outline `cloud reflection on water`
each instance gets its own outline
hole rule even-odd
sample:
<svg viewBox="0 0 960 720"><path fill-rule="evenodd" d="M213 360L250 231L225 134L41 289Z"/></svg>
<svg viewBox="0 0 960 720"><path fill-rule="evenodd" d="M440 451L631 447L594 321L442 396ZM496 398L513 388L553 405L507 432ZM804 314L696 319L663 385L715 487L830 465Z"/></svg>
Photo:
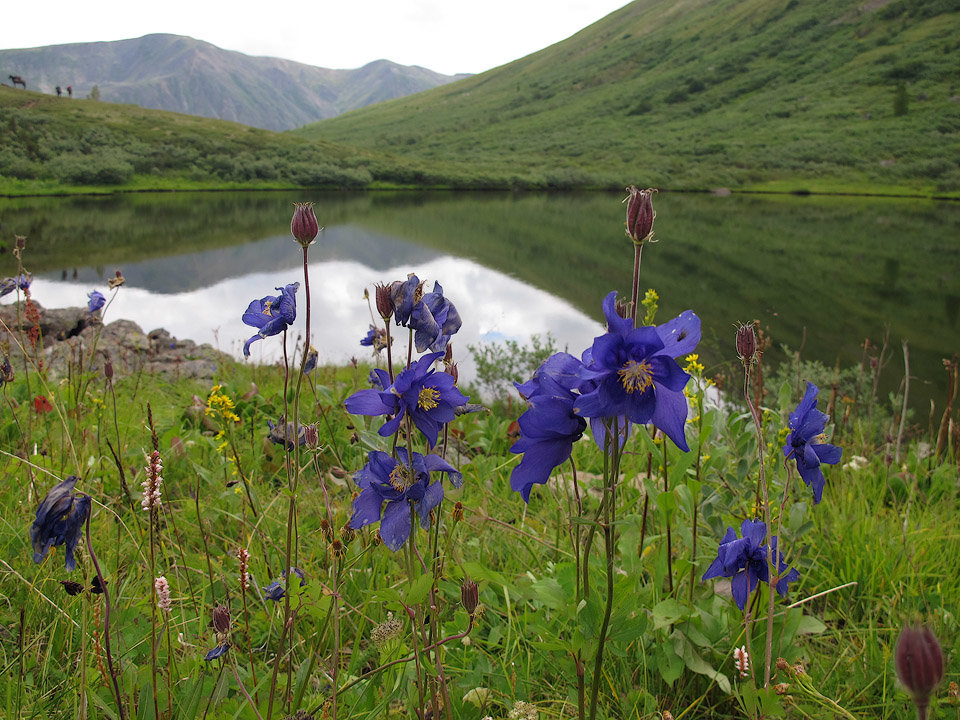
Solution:
<svg viewBox="0 0 960 720"><path fill-rule="evenodd" d="M465 259L441 256L415 265L378 270L352 260L330 260L310 264L313 342L322 362L343 363L354 357L365 360L368 349L358 345L372 320L362 289L373 291L375 283L403 279L413 271L431 288L438 279L464 319L463 327L452 341L463 379L472 380L476 370L466 346L511 339L526 343L533 334L545 336L548 331L556 338L558 346L578 355L602 330L601 325L562 300L508 276ZM208 287L165 295L130 283L120 289L105 318L108 323L119 318L133 320L146 331L163 327L176 337L212 344L240 359L243 342L255 331L239 320L250 300L275 293L275 288L299 280L297 334L304 332L304 290L299 267L267 272L257 272L218 281ZM104 283L60 281L37 277L32 288L35 299L47 308L85 305L87 294L95 287L110 296ZM280 338L268 338L252 346L253 361L270 362L282 359ZM394 342L405 346L405 332ZM292 353L293 338L287 344Z"/></svg>

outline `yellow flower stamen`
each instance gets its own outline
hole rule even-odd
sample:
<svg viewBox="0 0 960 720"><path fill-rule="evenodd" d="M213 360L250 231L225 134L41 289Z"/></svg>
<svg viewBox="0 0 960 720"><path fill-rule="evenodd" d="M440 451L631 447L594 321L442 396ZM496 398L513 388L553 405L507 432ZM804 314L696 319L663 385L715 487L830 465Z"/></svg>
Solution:
<svg viewBox="0 0 960 720"><path fill-rule="evenodd" d="M626 363L617 373L623 386L627 393L632 393L636 391L644 392L653 385L653 370L651 365L645 360L639 363L632 360Z"/></svg>
<svg viewBox="0 0 960 720"><path fill-rule="evenodd" d="M398 492L404 492L409 486L409 479L406 468L402 464L398 463L391 472L388 480L391 486Z"/></svg>
<svg viewBox="0 0 960 720"><path fill-rule="evenodd" d="M417 404L420 409L427 411L435 408L439 405L438 401L440 397L440 392L434 388L430 387L423 387L420 392Z"/></svg>

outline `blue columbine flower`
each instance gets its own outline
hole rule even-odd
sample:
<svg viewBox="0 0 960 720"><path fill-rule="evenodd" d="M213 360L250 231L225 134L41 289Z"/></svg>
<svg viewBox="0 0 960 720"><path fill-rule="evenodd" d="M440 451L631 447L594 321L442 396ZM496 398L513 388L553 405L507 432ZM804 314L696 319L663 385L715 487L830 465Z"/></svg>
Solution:
<svg viewBox="0 0 960 720"><path fill-rule="evenodd" d="M344 402L349 413L372 416L379 415L395 415L378 430L380 435L386 437L396 432L407 413L416 427L422 432L431 447L435 445L441 427L455 418L457 408L465 405L470 400L457 389L453 377L444 372L437 372L431 365L444 354L440 352L425 355L398 374L392 384L384 390L368 389L357 391ZM378 380L389 382L389 377L381 369L377 375Z"/></svg>
<svg viewBox="0 0 960 720"><path fill-rule="evenodd" d="M390 290L397 325L409 327L414 330L414 340L418 352L441 352L445 350L451 336L460 329L462 321L454 305L444 296L442 286L436 281L432 292L424 294L422 284L417 275L409 274L407 280L392 283Z"/></svg>
<svg viewBox="0 0 960 720"><path fill-rule="evenodd" d="M105 296L97 290L94 290L88 294L88 312L92 314L103 307L106 301Z"/></svg>
<svg viewBox="0 0 960 720"><path fill-rule="evenodd" d="M72 492L79 477L70 476L49 491L37 510L35 519L30 529L30 536L34 551L34 563L41 563L52 546L65 545L65 566L68 571L74 570L76 566L74 555L83 527L91 511L91 498L85 494Z"/></svg>
<svg viewBox="0 0 960 720"><path fill-rule="evenodd" d="M419 518L421 527L430 529L430 512L443 500L444 493L441 481L430 482L429 472L439 471L446 474L456 488L462 484L462 474L439 456L432 454L409 453L405 447L397 447L397 459L382 451L370 451L367 464L353 477L361 492L353 503L354 512L349 522L350 527L358 529L375 522L380 521L380 534L384 542L391 550L396 551L408 540L412 529L411 503Z"/></svg>
<svg viewBox="0 0 960 720"><path fill-rule="evenodd" d="M211 661L224 655L231 647L228 642L224 642L223 644L219 645L208 651L204 657L204 661Z"/></svg>
<svg viewBox="0 0 960 720"><path fill-rule="evenodd" d="M610 292L602 302L609 332L596 338L592 346L582 354L583 368L580 372L581 381L596 381L595 388L579 397L575 407L577 414L590 418L626 417L629 421L640 424L652 422L685 452L689 449L684 434L688 403L682 392L690 376L680 368L675 359L692 351L700 340L700 320L694 313L687 311L662 326L634 328L631 320L619 317L615 308L616 292Z"/></svg>
<svg viewBox="0 0 960 720"><path fill-rule="evenodd" d="M571 455L573 444L582 436L587 424L584 419L574 414L574 405L577 397L572 391L579 382L578 373L581 367L580 361L566 353L557 353L544 362L530 381L522 384L515 384L518 390L531 404L518 420L521 437L510 449L512 453L523 453L523 458L511 473L511 488L521 493L525 502L529 502L530 493L534 484L545 484L554 468L564 463Z"/></svg>
<svg viewBox="0 0 960 720"><path fill-rule="evenodd" d="M791 432L783 448L784 458L795 460L798 471L805 484L812 487L815 505L821 501L825 480L820 463L835 464L839 462L842 456L842 449L837 446L827 443L824 431L829 416L816 408L819 389L808 381L805 395L796 409L789 417L789 425Z"/></svg>
<svg viewBox="0 0 960 720"><path fill-rule="evenodd" d="M259 328L259 332L246 341L243 347L244 356L250 356L250 345L257 340L279 334L288 328L296 320L296 293L299 286L299 282L295 282L278 289L282 293L278 296L267 296L259 300L252 301L242 316L242 321L248 325Z"/></svg>
<svg viewBox="0 0 960 720"><path fill-rule="evenodd" d="M731 590L735 601L740 610L744 610L749 595L755 588L758 581L769 582L769 568L767 562L767 546L762 544L767 534L766 524L758 520L744 520L741 526L741 538L738 538L734 529L729 527L718 549L718 556L709 567L703 576L703 580L719 577L731 577ZM799 578L798 570L790 568L787 573L787 566L777 548L777 537L773 536L771 544L771 551L778 568L778 580L775 588L782 597L786 595L789 583Z"/></svg>
<svg viewBox="0 0 960 720"><path fill-rule="evenodd" d="M282 580L276 580L263 588L265 598L278 603L285 595L286 572L282 572ZM304 572L297 567L293 567L292 570L294 575L300 579L300 588L307 584Z"/></svg>
<svg viewBox="0 0 960 720"><path fill-rule="evenodd" d="M415 331L414 340L418 352L423 352L429 349L432 352L441 352L445 350L452 335L460 329L462 321L457 310L450 300L444 297L442 286L435 281L433 291L423 295L420 301L413 308L409 325Z"/></svg>

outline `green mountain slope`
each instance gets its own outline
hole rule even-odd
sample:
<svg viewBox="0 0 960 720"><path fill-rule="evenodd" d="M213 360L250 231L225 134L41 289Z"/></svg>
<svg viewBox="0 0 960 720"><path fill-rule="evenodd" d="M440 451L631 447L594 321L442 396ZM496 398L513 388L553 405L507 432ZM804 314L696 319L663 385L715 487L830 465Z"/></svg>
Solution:
<svg viewBox="0 0 960 720"><path fill-rule="evenodd" d="M187 37L168 34L151 34L140 38L110 42L77 43L26 49L0 50L0 67L4 74L22 75L29 88L52 94L57 86L72 86L75 98L87 97L96 84L101 100L234 121L271 130L286 130L349 110L438 86L456 79L421 67L404 66L381 59L357 69L327 69L276 58L250 56Z"/></svg>
<svg viewBox="0 0 960 720"><path fill-rule="evenodd" d="M960 0L923 0L637 0L564 41L500 68L426 92L359 110L295 131L304 137L355 145L441 165L453 174L469 172L480 186L513 178L520 183L621 185L630 180L665 187L705 188L714 187L959 194L960 181Z"/></svg>
<svg viewBox="0 0 960 720"><path fill-rule="evenodd" d="M0 86L0 193L12 195L150 189L290 188L299 186L322 187L364 187L376 180L401 184L410 178L411 162L399 163L374 153L207 118L82 99L66 100L45 94Z"/></svg>

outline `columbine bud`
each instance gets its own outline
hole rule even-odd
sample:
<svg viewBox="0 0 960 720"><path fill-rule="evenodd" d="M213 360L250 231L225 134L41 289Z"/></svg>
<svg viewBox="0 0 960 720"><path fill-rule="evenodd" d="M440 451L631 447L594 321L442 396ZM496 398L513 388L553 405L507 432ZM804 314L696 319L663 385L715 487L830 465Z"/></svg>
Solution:
<svg viewBox="0 0 960 720"><path fill-rule="evenodd" d="M756 361L757 345L757 341L752 322L747 324L738 326L736 334L736 349L741 362L745 365L751 365Z"/></svg>
<svg viewBox="0 0 960 720"><path fill-rule="evenodd" d="M927 627L920 628L907 626L901 631L895 650L895 665L897 674L902 684L912 696L920 717L925 717L931 694L942 680L944 671L943 655L937 639Z"/></svg>
<svg viewBox="0 0 960 720"><path fill-rule="evenodd" d="M479 594L478 585L473 581L468 579L464 581L461 587L461 601L465 609L471 616L474 614L479 603Z"/></svg>
<svg viewBox="0 0 960 720"><path fill-rule="evenodd" d="M291 224L291 231L294 237L301 246L305 248L314 242L319 232L319 227L317 219L313 210L313 202L304 202L302 203L294 203L295 208Z"/></svg>
<svg viewBox="0 0 960 720"><path fill-rule="evenodd" d="M375 292L376 305L379 313L384 320L389 320L393 313L394 309L394 302L392 297L391 286L380 283L376 285Z"/></svg>
<svg viewBox="0 0 960 720"><path fill-rule="evenodd" d="M230 611L228 607L224 605L219 605L213 610L212 617L212 622L214 630L218 633L225 634L230 630Z"/></svg>
<svg viewBox="0 0 960 720"><path fill-rule="evenodd" d="M642 243L650 239L653 234L653 225L656 214L652 207L652 193L657 190L650 188L641 190L632 185L626 189L631 194L626 198L627 206L626 233L635 243Z"/></svg>

